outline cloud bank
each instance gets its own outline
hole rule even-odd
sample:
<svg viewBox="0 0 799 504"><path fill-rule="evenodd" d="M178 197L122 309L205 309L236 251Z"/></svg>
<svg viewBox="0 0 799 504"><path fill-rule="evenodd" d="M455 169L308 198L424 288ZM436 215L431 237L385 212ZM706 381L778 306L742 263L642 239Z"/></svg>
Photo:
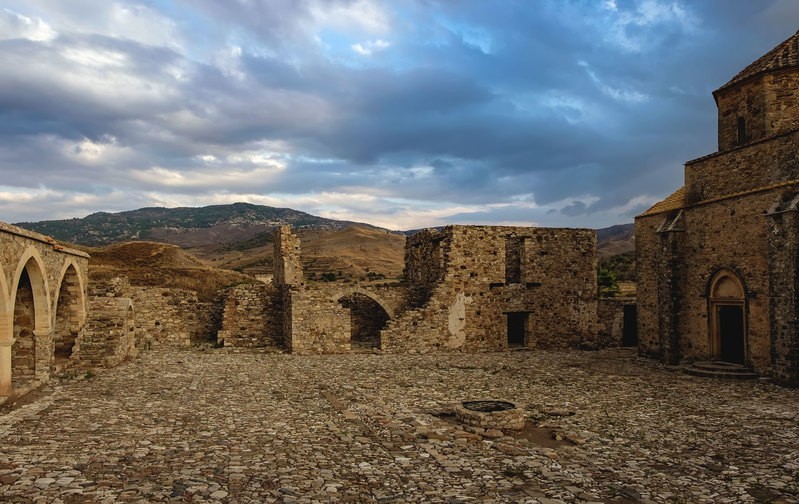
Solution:
<svg viewBox="0 0 799 504"><path fill-rule="evenodd" d="M329 217L357 220L397 229L463 223L601 227L627 221L682 184L682 162L716 150L715 107L710 92L799 28L799 6L790 0L730 1L635 0L510 2L405 0L235 0L111 1L6 0L0 8L0 220L14 221L77 217L96 211L116 211L148 206L197 206L242 201L294 208Z"/></svg>

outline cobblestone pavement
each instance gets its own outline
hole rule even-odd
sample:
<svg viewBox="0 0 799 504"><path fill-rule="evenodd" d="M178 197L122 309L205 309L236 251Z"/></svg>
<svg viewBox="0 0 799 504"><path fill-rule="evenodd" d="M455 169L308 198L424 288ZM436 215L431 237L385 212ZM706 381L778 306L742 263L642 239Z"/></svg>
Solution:
<svg viewBox="0 0 799 504"><path fill-rule="evenodd" d="M721 382L687 376L635 357L633 351L616 349L597 352L518 352L485 354L297 356L221 350L153 351L118 368L49 384L35 401L0 411L0 501L9 502L531 502L799 502L799 392L759 382ZM463 429L450 414L456 401L486 398L510 399L528 410L529 427L512 438L493 430Z"/></svg>

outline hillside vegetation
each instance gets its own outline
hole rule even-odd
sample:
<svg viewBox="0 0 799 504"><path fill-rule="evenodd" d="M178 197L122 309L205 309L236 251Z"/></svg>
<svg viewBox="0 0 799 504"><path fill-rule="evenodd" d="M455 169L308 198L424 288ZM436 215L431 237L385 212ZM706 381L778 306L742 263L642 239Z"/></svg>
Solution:
<svg viewBox="0 0 799 504"><path fill-rule="evenodd" d="M162 208L156 207L116 213L99 212L80 219L72 219L16 223L21 227L47 235L62 241L89 246L101 246L124 241L145 240L169 243L185 247L192 247L225 243L236 243L270 231L276 226L287 223L297 229L337 230L346 228L356 223L323 218L296 210L243 203L235 203L228 205L218 205L195 208ZM364 227L373 227L366 224L360 224Z"/></svg>

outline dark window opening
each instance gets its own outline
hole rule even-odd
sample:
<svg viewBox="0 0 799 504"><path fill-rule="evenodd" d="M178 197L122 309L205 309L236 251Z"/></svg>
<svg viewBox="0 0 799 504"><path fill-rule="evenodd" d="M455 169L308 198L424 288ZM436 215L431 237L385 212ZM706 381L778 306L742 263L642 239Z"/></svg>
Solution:
<svg viewBox="0 0 799 504"><path fill-rule="evenodd" d="M517 237L508 237L505 241L505 278L506 284L516 284L521 283L521 265L523 253L523 238Z"/></svg>
<svg viewBox="0 0 799 504"><path fill-rule="evenodd" d="M746 143L747 139L746 123L745 118L739 117L737 120L737 145L742 145Z"/></svg>
<svg viewBox="0 0 799 504"><path fill-rule="evenodd" d="M637 329L637 310L636 305L623 305L623 323L622 346L628 347L633 346L637 346L638 342Z"/></svg>
<svg viewBox="0 0 799 504"><path fill-rule="evenodd" d="M511 312L507 314L507 325L508 347L516 347L525 346L526 326L527 326L528 314L527 312Z"/></svg>

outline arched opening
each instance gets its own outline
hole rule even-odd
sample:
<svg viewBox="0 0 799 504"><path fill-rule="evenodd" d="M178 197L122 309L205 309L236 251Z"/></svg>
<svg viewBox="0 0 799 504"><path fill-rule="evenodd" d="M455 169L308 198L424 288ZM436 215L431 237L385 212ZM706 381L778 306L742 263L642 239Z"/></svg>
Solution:
<svg viewBox="0 0 799 504"><path fill-rule="evenodd" d="M63 366L71 357L77 336L84 322L83 305L83 295L77 271L73 265L69 265L64 274L59 291L56 309L56 317L54 329L54 352L55 360L54 364L56 368Z"/></svg>
<svg viewBox="0 0 799 504"><path fill-rule="evenodd" d="M339 303L345 308L350 309L351 325L351 347L353 351L381 348L380 332L385 326L390 317L386 310L376 301L370 297L361 293L353 293L339 298Z"/></svg>
<svg viewBox="0 0 799 504"><path fill-rule="evenodd" d="M711 357L720 361L741 364L745 364L747 358L746 337L747 332L746 315L746 302L744 284L734 272L727 270L722 270L715 275L711 281L709 295L710 347Z"/></svg>
<svg viewBox="0 0 799 504"><path fill-rule="evenodd" d="M12 380L31 378L35 377L35 361L36 353L34 331L35 327L36 313L33 288L27 266L19 278L14 300L13 329L14 342L12 346Z"/></svg>

